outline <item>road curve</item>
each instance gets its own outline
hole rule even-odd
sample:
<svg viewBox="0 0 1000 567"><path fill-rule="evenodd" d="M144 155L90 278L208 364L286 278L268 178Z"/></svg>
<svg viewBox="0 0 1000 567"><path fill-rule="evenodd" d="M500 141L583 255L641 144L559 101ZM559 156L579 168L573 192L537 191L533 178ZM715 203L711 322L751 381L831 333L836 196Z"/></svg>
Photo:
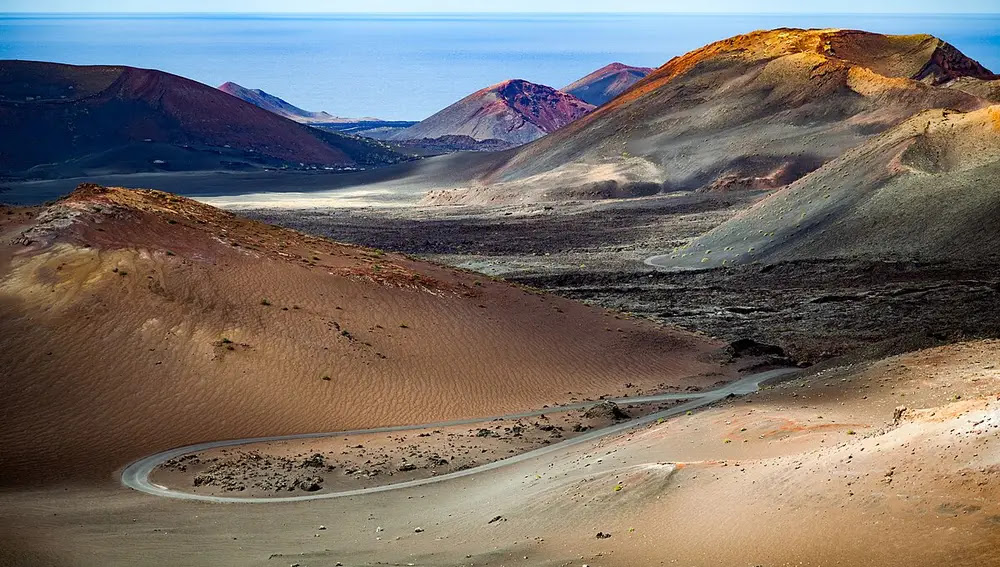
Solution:
<svg viewBox="0 0 1000 567"><path fill-rule="evenodd" d="M493 417L465 419L425 424L384 427L340 432L310 433L206 442L167 450L138 460L128 465L122 472L121 481L124 486L153 495L180 499L224 503L262 503L293 502L363 495L431 484L484 472L541 456L574 445L591 441L664 418L675 416L720 400L730 395L744 395L756 391L762 383L797 371L792 368L783 368L749 375L715 390L704 392L677 393L601 400L551 407L544 409ZM579 436L480 466L437 476L368 488L329 493L274 497L224 497L189 493L155 484L148 479L156 467L168 460L192 453L213 449L255 443L402 431L478 423L498 419L514 419L532 417L544 414L589 407L601 401L612 401L619 404L647 403L691 398L688 402L659 412L585 433Z"/></svg>

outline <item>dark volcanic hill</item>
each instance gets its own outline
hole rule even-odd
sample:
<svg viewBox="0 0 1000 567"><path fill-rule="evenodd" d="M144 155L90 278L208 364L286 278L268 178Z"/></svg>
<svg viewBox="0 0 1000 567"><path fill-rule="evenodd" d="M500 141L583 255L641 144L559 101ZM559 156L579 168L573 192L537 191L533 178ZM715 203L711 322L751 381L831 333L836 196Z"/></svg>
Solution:
<svg viewBox="0 0 1000 567"><path fill-rule="evenodd" d="M595 106L599 106L611 100L655 70L651 68L629 66L619 62L615 62L603 67L568 85L561 90Z"/></svg>
<svg viewBox="0 0 1000 567"><path fill-rule="evenodd" d="M139 171L238 168L273 165L340 167L394 163L402 157L377 142L316 130L285 119L204 84L159 71L120 66L75 66L52 63L0 60L0 121L4 126L4 135L0 140L0 174L36 177L66 177L90 173L127 173Z"/></svg>
<svg viewBox="0 0 1000 567"><path fill-rule="evenodd" d="M373 122L381 122L377 119L369 117L361 118L346 118L332 115L324 111L308 111L295 106L276 96L259 89L249 89L233 82L226 82L217 88L222 91L276 114L297 122L308 124Z"/></svg>
<svg viewBox="0 0 1000 567"><path fill-rule="evenodd" d="M669 61L620 96L563 129L507 155L499 156L497 166L475 188L436 195L435 202L479 202L524 199L553 200L676 190L772 189L786 185L870 138L927 109L946 108L969 112L989 103L981 94L996 76L943 41L929 35L889 36L857 31L781 29L755 32L720 41ZM957 79L985 82L953 89Z"/></svg>
<svg viewBox="0 0 1000 567"><path fill-rule="evenodd" d="M553 88L518 79L503 82L476 92L451 105L412 127L393 134L392 139L403 140L435 139L445 136L467 136L476 140L497 140L513 144L521 144L537 139L566 125L593 110L594 106Z"/></svg>

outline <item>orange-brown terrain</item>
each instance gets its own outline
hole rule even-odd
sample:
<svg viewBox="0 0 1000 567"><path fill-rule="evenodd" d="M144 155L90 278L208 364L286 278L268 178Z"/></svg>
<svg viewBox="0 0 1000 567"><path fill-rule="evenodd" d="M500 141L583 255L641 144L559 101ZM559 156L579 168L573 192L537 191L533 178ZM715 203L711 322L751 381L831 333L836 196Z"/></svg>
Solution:
<svg viewBox="0 0 1000 567"><path fill-rule="evenodd" d="M782 29L736 36L672 60L594 112L524 147L490 156L454 156L367 176L378 183L343 197L367 206L391 191L406 193L410 206L335 209L323 196L259 195L246 202L281 205L243 213L335 238L331 240L257 221L168 193L84 184L67 197L42 207L0 210L0 566L457 566L630 567L651 565L1000 566L1000 286L995 249L1000 127L996 76L937 37ZM585 304L468 270L497 274L589 302ZM416 207L412 197L437 180L439 190ZM653 401L601 402L664 393ZM239 197L212 201L239 206Z"/></svg>
<svg viewBox="0 0 1000 567"><path fill-rule="evenodd" d="M67 198L4 229L0 293L4 412L0 438L5 484L33 484L43 480L104 479L131 460L159 450L205 440L433 422L447 419L492 416L568 400L617 394L627 382L651 390L660 385L707 386L733 374L707 359L718 343L687 333L667 330L565 300L380 251L347 246L242 219L216 209L164 193L83 186Z"/></svg>
<svg viewBox="0 0 1000 567"><path fill-rule="evenodd" d="M167 460L152 473L151 479L155 484L194 494L268 498L296 493L319 494L386 485L466 470L578 436L584 433L669 407L671 402L618 406L595 401L590 408L572 411L554 411L523 418L500 418L471 424L431 427L399 432L363 434L244 444L237 447L206 450Z"/></svg>
<svg viewBox="0 0 1000 567"><path fill-rule="evenodd" d="M228 505L182 502L141 494L105 483L1 492L0 522L8 539L0 557L11 565L289 565L312 566L406 564L437 566L562 565L633 566L675 562L690 565L997 565L998 517L996 473L1000 407L1000 349L995 341L974 341L907 354L871 363L827 367L745 398L515 465L443 483L343 499L293 503ZM435 446L409 437L417 451Z"/></svg>

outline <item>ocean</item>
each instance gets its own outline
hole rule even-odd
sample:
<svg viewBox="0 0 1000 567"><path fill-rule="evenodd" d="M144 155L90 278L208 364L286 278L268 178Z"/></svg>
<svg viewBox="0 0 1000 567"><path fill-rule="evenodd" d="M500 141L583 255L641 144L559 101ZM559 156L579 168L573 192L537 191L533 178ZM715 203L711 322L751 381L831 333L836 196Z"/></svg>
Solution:
<svg viewBox="0 0 1000 567"><path fill-rule="evenodd" d="M119 64L160 69L216 86L226 81L265 90L303 108L352 117L370 116L395 120L420 120L475 90L509 78L521 78L559 88L612 61L654 67L709 42L751 30L780 27L846 27L885 33L929 33L941 37L993 70L1000 70L1000 15L659 15L637 14L504 15L460 14L412 15L62 15L0 14L0 59L28 59L80 64Z"/></svg>

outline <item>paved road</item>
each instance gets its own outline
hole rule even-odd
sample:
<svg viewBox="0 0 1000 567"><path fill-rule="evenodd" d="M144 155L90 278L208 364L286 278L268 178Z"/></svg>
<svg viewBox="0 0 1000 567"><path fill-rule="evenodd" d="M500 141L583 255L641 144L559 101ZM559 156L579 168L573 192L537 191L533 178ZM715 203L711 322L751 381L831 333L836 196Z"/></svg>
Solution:
<svg viewBox="0 0 1000 567"><path fill-rule="evenodd" d="M518 419L569 410L587 408L599 402L592 401L551 407L545 409L492 417L466 419L426 424L385 427L342 432L312 433L207 442L168 450L144 458L130 464L123 470L121 480L123 485L148 494L180 499L227 503L268 503L313 500L368 494L431 484L495 469L564 449L569 446L591 441L664 418L679 415L722 399L730 395L744 395L756 391L761 383L796 371L796 369L778 369L750 375L713 391L680 393L609 399L618 405L687 399L691 400L659 412L597 430L593 430L582 435L511 457L473 468L437 476L375 487L338 492L276 497L223 497L189 493L155 484L148 477L156 467L168 460L188 454L224 447L255 443L402 431L479 423L496 419Z"/></svg>

